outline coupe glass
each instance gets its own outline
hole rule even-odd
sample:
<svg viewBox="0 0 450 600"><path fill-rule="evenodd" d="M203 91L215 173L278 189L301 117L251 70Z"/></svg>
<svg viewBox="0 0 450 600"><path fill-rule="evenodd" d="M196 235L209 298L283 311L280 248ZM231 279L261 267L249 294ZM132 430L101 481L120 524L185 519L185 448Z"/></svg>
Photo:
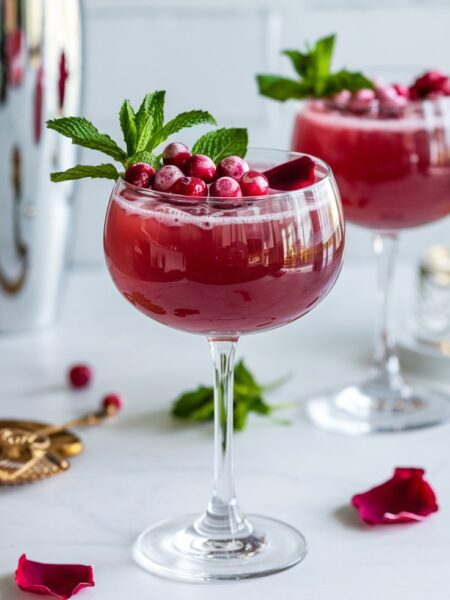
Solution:
<svg viewBox="0 0 450 600"><path fill-rule="evenodd" d="M306 544L302 535L289 525L270 518L243 515L236 499L233 472L233 377L235 349L239 336L285 325L307 313L330 291L340 271L344 245L344 226L339 196L332 173L326 164L314 157L317 182L307 188L260 197L194 199L137 188L119 179L112 192L105 223L104 246L106 261L112 278L122 295L138 309L153 319L182 331L204 335L208 339L214 366L215 406L214 493L203 515L187 515L153 525L141 534L134 547L134 558L146 570L172 578L187 580L222 580L248 578L270 574L290 567L302 560L306 553ZM248 159L253 168L264 169L302 156L283 151L249 150Z"/></svg>
<svg viewBox="0 0 450 600"><path fill-rule="evenodd" d="M322 428L355 434L382 431L396 431L435 425L450 418L450 404L447 395L423 385L412 386L402 375L391 325L390 296L399 235L402 230L426 224L450 215L450 98L438 98L433 100L409 102L403 113L391 112L381 117L370 113L362 115L352 114L320 101L307 103L296 119L292 148L318 155L329 163L334 171L341 195L346 221L373 230L374 250L378 264L377 315L374 363L371 373L365 381L326 392L308 402L308 412L313 421Z"/></svg>

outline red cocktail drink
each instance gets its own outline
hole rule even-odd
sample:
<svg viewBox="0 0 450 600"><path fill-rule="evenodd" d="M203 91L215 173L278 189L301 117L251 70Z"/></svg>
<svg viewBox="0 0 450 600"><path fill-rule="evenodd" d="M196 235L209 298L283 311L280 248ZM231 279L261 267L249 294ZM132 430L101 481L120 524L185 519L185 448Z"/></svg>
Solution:
<svg viewBox="0 0 450 600"><path fill-rule="evenodd" d="M374 229L395 230L422 225L446 216L450 213L450 158L441 116L429 111L428 120L413 106L400 118L381 118L342 112L328 107L322 102L312 102L297 116L292 144L294 149L314 154L326 160L332 167L338 183L346 219L355 224Z"/></svg>
<svg viewBox="0 0 450 600"><path fill-rule="evenodd" d="M140 310L152 318L175 328L199 334L245 334L281 326L298 318L313 308L331 289L340 270L343 251L343 234L338 211L330 212L330 206L308 207L307 199L299 207L292 198L293 194L282 194L250 202L222 200L219 204L206 199L180 202L174 195L165 194L163 203L156 192L148 191L137 195L129 185L119 182L113 194L105 227L105 256L114 282L123 295ZM324 181L324 194L329 183Z"/></svg>

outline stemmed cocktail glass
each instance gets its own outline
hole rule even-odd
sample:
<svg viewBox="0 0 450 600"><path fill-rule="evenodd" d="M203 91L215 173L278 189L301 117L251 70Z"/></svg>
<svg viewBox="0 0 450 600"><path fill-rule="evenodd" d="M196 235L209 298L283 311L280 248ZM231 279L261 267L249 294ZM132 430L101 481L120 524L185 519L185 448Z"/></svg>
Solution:
<svg viewBox="0 0 450 600"><path fill-rule="evenodd" d="M119 179L112 192L105 224L104 243L106 262L117 288L130 303L155 320L183 331L204 335L208 340L214 364L215 399L215 425L214 482L212 498L203 515L188 515L153 525L138 538L134 550L136 561L149 571L174 578L188 580L225 580L261 576L285 569L299 562L306 554L305 540L298 531L279 521L263 517L243 514L236 499L233 475L233 370L236 344L241 335L263 331L287 324L308 312L330 291L341 269L344 243L344 225L338 192L330 168L320 160L314 158L316 183L302 189L275 193L262 197L194 199L135 187ZM247 159L252 167L262 170L296 158L298 154L281 151L250 150Z"/></svg>

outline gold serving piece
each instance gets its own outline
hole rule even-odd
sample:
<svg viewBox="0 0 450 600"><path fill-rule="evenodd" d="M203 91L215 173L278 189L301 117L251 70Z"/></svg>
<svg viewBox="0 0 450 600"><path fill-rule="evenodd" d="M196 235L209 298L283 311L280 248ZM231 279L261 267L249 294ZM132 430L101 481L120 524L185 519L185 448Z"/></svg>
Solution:
<svg viewBox="0 0 450 600"><path fill-rule="evenodd" d="M96 411L62 424L51 425L30 421L0 420L0 485L16 485L34 482L60 473L68 469L70 465L68 458L80 454L83 449L83 444L80 438L69 430L68 428L90 426L99 424L118 412L114 406L108 406Z"/></svg>

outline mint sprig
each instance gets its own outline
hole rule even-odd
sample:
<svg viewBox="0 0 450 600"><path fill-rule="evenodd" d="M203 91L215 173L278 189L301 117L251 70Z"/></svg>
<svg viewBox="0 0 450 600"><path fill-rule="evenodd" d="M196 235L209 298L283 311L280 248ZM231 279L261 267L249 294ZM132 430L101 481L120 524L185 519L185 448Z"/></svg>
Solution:
<svg viewBox="0 0 450 600"><path fill-rule="evenodd" d="M341 91L346 90L354 92L364 88L373 88L373 82L360 72L353 72L343 69L335 73L331 73L331 64L336 38L334 34L318 40L313 47L307 48L306 52L290 49L284 50L283 54L289 58L299 78L291 79L274 75L260 74L256 76L258 86L260 94L279 101L285 101L289 99L320 98L328 97Z"/></svg>
<svg viewBox="0 0 450 600"><path fill-rule="evenodd" d="M250 413L256 413L265 416L271 416L276 411L287 407L287 404L272 405L267 403L263 394L270 389L278 387L284 383L285 378L268 385L262 385L258 383L253 375L241 359L236 365L234 377L234 430L241 431L245 428ZM183 393L177 398L172 407L172 415L178 418L193 422L203 422L212 421L214 417L214 392L213 387L200 385L197 389ZM287 422L278 420L279 424Z"/></svg>
<svg viewBox="0 0 450 600"><path fill-rule="evenodd" d="M99 131L90 121L83 117L66 117L47 121L47 127L71 139L74 144L102 152L117 161L125 169L131 164L142 161L152 165L156 169L162 165L161 157L157 152L158 146L166 141L168 137L182 129L200 124L217 124L213 116L208 111L196 110L181 113L164 124L164 115L165 91L158 90L146 95L136 113L129 101L125 100L122 104L119 114L120 123L126 148L124 149L108 135ZM94 165L78 165L63 172L51 173L51 180L57 182L87 177L115 179L124 173L111 164Z"/></svg>
<svg viewBox="0 0 450 600"><path fill-rule="evenodd" d="M216 164L224 158L228 156L235 155L245 157L247 151L248 141L248 134L246 128L223 128L206 133L191 147L194 154L203 154L209 156Z"/></svg>

